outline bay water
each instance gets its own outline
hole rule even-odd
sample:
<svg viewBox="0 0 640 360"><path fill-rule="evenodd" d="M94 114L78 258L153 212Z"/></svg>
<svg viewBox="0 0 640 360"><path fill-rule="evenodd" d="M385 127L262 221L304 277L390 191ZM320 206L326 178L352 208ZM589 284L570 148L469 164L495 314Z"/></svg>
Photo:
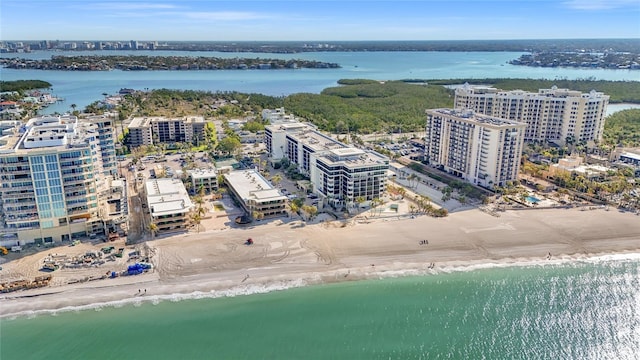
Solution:
<svg viewBox="0 0 640 360"><path fill-rule="evenodd" d="M63 71L0 69L0 78L4 81L34 79L47 81L52 84L53 94L66 100L46 108L42 113L69 112L73 103L80 109L101 98L103 93L113 94L122 88L132 88L138 90L166 88L214 91L236 91L248 93L259 93L274 96L284 96L295 93L318 93L328 87L336 86L338 80L358 78L380 80L424 79L503 78L587 79L640 81L640 72L631 70L555 68L541 68L511 65L506 62L517 58L522 54L517 52L317 52L294 54L243 53L164 51L94 51L90 52L40 51L20 54L4 53L0 57L19 57L31 59L49 58L53 55L116 55L197 56L229 58L268 58L314 60L337 63L342 67L335 69L240 70L162 71Z"/></svg>
<svg viewBox="0 0 640 360"><path fill-rule="evenodd" d="M640 355L640 262L636 257L553 264L504 267L416 276L327 284L245 296L155 302L115 307L108 305L86 310L0 320L0 359L391 359L637 359Z"/></svg>

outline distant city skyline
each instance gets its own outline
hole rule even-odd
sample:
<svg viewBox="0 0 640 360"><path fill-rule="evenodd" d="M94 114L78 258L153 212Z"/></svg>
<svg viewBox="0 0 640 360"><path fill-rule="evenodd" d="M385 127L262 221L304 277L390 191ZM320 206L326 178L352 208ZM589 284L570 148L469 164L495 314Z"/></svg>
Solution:
<svg viewBox="0 0 640 360"><path fill-rule="evenodd" d="M640 0L572 0L472 1L464 0L442 1L438 0L390 1L339 1L335 0L317 1L308 0L290 1L177 1L101 1L85 0L45 1L3 0L0 4L0 40L103 40L216 41L322 41L363 40L472 40L537 39L614 38L640 38Z"/></svg>

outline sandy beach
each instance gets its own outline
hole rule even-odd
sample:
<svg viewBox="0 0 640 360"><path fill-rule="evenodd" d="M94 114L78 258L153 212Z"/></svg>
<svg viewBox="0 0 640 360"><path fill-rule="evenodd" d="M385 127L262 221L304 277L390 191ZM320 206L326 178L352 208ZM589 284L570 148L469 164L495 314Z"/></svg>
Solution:
<svg viewBox="0 0 640 360"><path fill-rule="evenodd" d="M416 217L412 219L377 218L365 223L353 222L343 227L337 222L308 225L299 220L287 222L277 221L247 228L233 228L180 235L146 242L152 254L153 271L140 275L68 284L61 280L73 276L92 276L113 270L114 264L83 270L57 270L51 285L43 288L0 294L0 317L115 305L134 302L171 300L187 298L229 296L270 291L314 284L396 276L425 274L492 266L524 264L546 264L592 258L603 254L640 253L640 217L631 213L600 209L588 210L572 209L518 210L506 211L495 217L476 209L453 213L445 218ZM30 278L42 274L39 269L42 259L48 254L40 252L3 264L0 280L5 281L14 277ZM78 252L99 249L101 245L82 244L76 248L56 248L52 251L73 249ZM242 244L250 236L256 243L250 246ZM127 269L123 262L119 270Z"/></svg>

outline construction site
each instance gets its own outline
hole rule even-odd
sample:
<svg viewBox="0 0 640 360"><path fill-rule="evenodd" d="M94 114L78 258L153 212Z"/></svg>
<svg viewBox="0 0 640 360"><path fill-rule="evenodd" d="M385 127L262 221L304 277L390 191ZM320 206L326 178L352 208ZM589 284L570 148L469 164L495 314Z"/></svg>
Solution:
<svg viewBox="0 0 640 360"><path fill-rule="evenodd" d="M49 286L53 287L62 285L101 280L122 276L140 275L152 270L155 251L145 243L134 245L126 246L123 239L109 243L108 247L103 242L87 243L74 242L70 246L51 248L56 252L48 252L42 251L5 263L0 274L0 292L3 293Z"/></svg>

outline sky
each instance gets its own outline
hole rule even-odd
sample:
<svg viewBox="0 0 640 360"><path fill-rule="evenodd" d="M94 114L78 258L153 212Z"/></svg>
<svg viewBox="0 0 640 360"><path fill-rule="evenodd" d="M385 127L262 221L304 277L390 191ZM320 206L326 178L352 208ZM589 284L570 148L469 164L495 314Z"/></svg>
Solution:
<svg viewBox="0 0 640 360"><path fill-rule="evenodd" d="M133 0L124 1L110 0L0 0L0 40L68 40L251 41L372 40L472 40L505 39L640 38L640 0L497 0L493 1L469 0L421 0L401 1L327 0L322 1L300 0L279 1L269 0L248 1L188 0L167 0L155 1Z"/></svg>

